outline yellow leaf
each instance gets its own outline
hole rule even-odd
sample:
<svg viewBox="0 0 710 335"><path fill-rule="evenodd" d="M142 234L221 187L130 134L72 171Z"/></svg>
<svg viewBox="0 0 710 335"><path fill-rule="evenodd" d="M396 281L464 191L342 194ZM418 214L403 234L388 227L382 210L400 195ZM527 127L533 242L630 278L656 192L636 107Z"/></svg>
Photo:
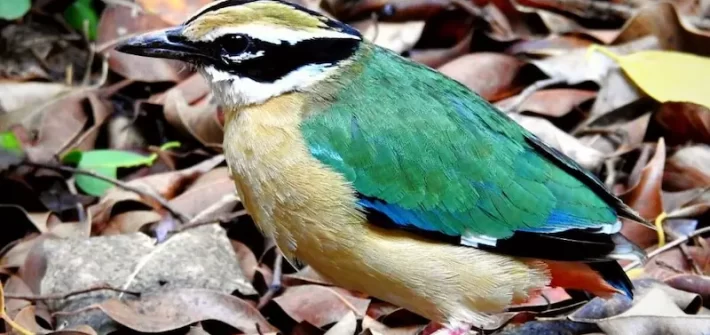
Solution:
<svg viewBox="0 0 710 335"><path fill-rule="evenodd" d="M626 273L629 278L633 280L636 279L640 278L644 273L644 269L642 268L633 268L635 269L628 270Z"/></svg>
<svg viewBox="0 0 710 335"><path fill-rule="evenodd" d="M710 108L710 96L707 89L710 85L710 58L680 52L651 50L638 52L627 55L618 55L605 48L598 45L589 46L589 51L599 51L613 59L623 70L630 79L649 96L660 102L690 102Z"/></svg>

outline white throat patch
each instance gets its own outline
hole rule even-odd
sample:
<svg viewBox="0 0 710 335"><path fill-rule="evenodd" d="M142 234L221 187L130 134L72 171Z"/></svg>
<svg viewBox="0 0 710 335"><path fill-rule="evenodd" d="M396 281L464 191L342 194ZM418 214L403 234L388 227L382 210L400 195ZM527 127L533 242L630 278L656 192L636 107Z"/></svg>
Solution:
<svg viewBox="0 0 710 335"><path fill-rule="evenodd" d="M206 66L201 68L200 71L207 80L215 94L220 99L220 103L231 106L243 106L263 103L270 98L286 93L296 91L303 90L315 83L324 79L330 75L336 68L323 64L310 64L301 67L289 73L285 76L274 82L265 83L259 82L247 77L243 77L216 69L214 66Z"/></svg>

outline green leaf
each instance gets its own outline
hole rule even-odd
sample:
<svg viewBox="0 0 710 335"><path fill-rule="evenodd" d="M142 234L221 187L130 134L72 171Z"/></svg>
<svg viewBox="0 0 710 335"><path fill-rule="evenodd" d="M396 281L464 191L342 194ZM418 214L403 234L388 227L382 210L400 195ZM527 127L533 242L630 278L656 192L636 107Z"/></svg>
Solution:
<svg viewBox="0 0 710 335"><path fill-rule="evenodd" d="M62 160L66 163L77 163L77 167L95 172L103 176L115 179L117 176L117 169L146 165L150 165L155 161L156 155L146 156L127 151L113 150L108 149L106 150L95 150L83 152L73 151L67 154ZM101 196L114 185L107 182L90 176L77 174L76 177L76 183L79 188L88 194L96 196Z"/></svg>
<svg viewBox="0 0 710 335"><path fill-rule="evenodd" d="M25 15L29 11L31 4L31 0L2 0L0 3L0 19L13 20L21 17Z"/></svg>
<svg viewBox="0 0 710 335"><path fill-rule="evenodd" d="M92 41L96 39L98 22L98 17L92 5L90 0L77 0L65 10L64 17L68 24L80 32L85 32L84 22L88 22L87 38Z"/></svg>
<svg viewBox="0 0 710 335"><path fill-rule="evenodd" d="M6 150L11 152L18 153L22 152L22 147L21 143L17 138L13 132L9 131L0 133L0 147Z"/></svg>

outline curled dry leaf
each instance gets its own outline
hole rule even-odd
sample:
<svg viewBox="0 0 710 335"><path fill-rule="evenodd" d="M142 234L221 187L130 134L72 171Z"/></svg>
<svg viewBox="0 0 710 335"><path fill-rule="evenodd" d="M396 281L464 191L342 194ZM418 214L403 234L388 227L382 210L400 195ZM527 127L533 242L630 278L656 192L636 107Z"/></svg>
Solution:
<svg viewBox="0 0 710 335"><path fill-rule="evenodd" d="M420 38L425 25L425 21L415 21L398 23L380 22L376 22L372 20L366 20L352 25L368 40L379 46L389 49L397 53L401 53L412 48Z"/></svg>
<svg viewBox="0 0 710 335"><path fill-rule="evenodd" d="M654 288L633 306L622 314L599 320L576 320L596 323L603 332L608 335L645 334L701 334L710 328L710 316L692 315L684 313L662 289Z"/></svg>
<svg viewBox="0 0 710 335"><path fill-rule="evenodd" d="M53 160L55 156L73 144L83 130L88 121L88 117L84 110L82 103L84 97L78 96L69 96L45 107L42 113L42 119L38 129L39 134L36 140L31 147L25 149L28 156L32 161L39 162L47 162Z"/></svg>
<svg viewBox="0 0 710 335"><path fill-rule="evenodd" d="M251 249L244 244L238 241L234 240L230 240L235 253L239 261L239 264L245 277L249 282L253 282L254 276L257 270L258 266L258 262L254 254Z"/></svg>
<svg viewBox="0 0 710 335"><path fill-rule="evenodd" d="M582 104L595 98L596 94L594 91L575 89L549 89L535 92L521 103L522 104L516 109L522 112L530 112L551 117L561 117L567 114ZM496 106L503 109L510 106L510 104L516 101L516 97L513 97L497 102Z"/></svg>
<svg viewBox="0 0 710 335"><path fill-rule="evenodd" d="M696 145L682 148L674 153L669 159L664 174L664 185L670 190L685 190L710 186L710 146L704 145Z"/></svg>
<svg viewBox="0 0 710 335"><path fill-rule="evenodd" d="M710 144L710 109L701 105L695 104L688 102L666 102L661 105L655 116L656 121L665 129L669 144L683 144L691 141L701 143Z"/></svg>
<svg viewBox="0 0 710 335"><path fill-rule="evenodd" d="M663 212L661 189L666 156L666 152L664 139L662 137L658 142L655 153L652 158L643 169L638 183L630 188L627 192L621 195L621 199L643 217L651 221ZM656 242L657 236L656 232L642 225L632 223L623 225L622 234L643 248L653 245Z"/></svg>
<svg viewBox="0 0 710 335"><path fill-rule="evenodd" d="M149 224L161 221L162 215L154 211L142 210L134 210L118 214L110 218L109 222L107 223L106 228L102 230L101 235L112 235L133 233L141 230L141 228Z"/></svg>
<svg viewBox="0 0 710 335"><path fill-rule="evenodd" d="M196 177L209 171L224 161L224 156L219 155L206 160L191 167L181 170L155 174L129 181L129 185L154 192L168 198L174 197L174 192L184 187L195 179ZM147 202L134 192L115 187L108 190L101 199L100 202L88 208L94 219L94 229L99 232L106 228L111 217L117 214L112 210L116 204L126 201L137 202L142 204L147 208L150 202Z"/></svg>
<svg viewBox="0 0 710 335"><path fill-rule="evenodd" d="M318 327L322 327L340 320L349 312L353 312L359 317L365 315L369 304L371 300L357 297L343 289L334 287L328 287L317 285L301 285L287 288L283 294L273 300L296 322L306 321Z"/></svg>
<svg viewBox="0 0 710 335"><path fill-rule="evenodd" d="M286 286L294 286L305 283L312 284L328 285L332 285L328 280L324 278L319 274L310 266L307 266L292 274L288 274L283 276L283 281Z"/></svg>
<svg viewBox="0 0 710 335"><path fill-rule="evenodd" d="M339 321L327 331L324 335L354 335L357 327L357 319L354 313L350 311Z"/></svg>
<svg viewBox="0 0 710 335"><path fill-rule="evenodd" d="M129 37L133 34L171 27L170 23L163 21L159 16L135 11L131 7L121 6L108 6L103 12L99 23L97 43L105 46L109 57L109 63L110 69L131 80L149 82L170 81L177 82L190 74L186 71L181 71L185 66L179 62L163 59L142 57L119 52L113 49L115 45L120 39Z"/></svg>
<svg viewBox="0 0 710 335"><path fill-rule="evenodd" d="M175 208L180 208L183 213L189 216L193 216L198 214L212 205L218 203L223 197L235 194L235 187L227 167L219 167L201 175L182 193L176 197L169 201ZM232 201L228 201L208 215L211 217L218 217L222 215L231 212L238 200L235 196ZM201 220L208 219L203 217Z"/></svg>
<svg viewBox="0 0 710 335"><path fill-rule="evenodd" d="M169 291L143 295L137 300L124 301L113 299L107 300L99 304L100 309L115 321L127 327L140 332L155 333L174 330L196 322L208 320L216 320L227 324L248 334L261 332L277 332L276 328L269 323L256 309L246 302L234 296L217 291L202 289L176 289Z"/></svg>
<svg viewBox="0 0 710 335"><path fill-rule="evenodd" d="M710 297L710 277L694 274L681 274L679 275L670 277L664 280L665 283L674 288L680 290L695 293L702 297L703 301L707 302Z"/></svg>
<svg viewBox="0 0 710 335"><path fill-rule="evenodd" d="M592 170L600 166L604 159L604 155L600 152L583 144L577 139L556 127L550 121L540 118L514 114L510 115L510 117L531 132L538 136L544 142L548 145L560 151L573 159L584 168Z"/></svg>
<svg viewBox="0 0 710 335"><path fill-rule="evenodd" d="M501 54L482 52L484 53L475 53L462 56L438 68L440 72L460 82L489 101L495 101L509 97L522 90L522 83L516 82L516 78L524 63L511 56Z"/></svg>
<svg viewBox="0 0 710 335"><path fill-rule="evenodd" d="M150 103L165 105L168 95L169 94L174 91L179 91L186 102L191 105L195 103L209 94L210 90L209 86L205 78L200 73L196 73L185 79L165 92L154 95L149 100Z"/></svg>
<svg viewBox="0 0 710 335"><path fill-rule="evenodd" d="M211 95L204 97L194 105L189 105L180 90L172 90L167 93L164 112L167 120L170 124L187 135L196 139L206 146L211 147L217 147L221 146L224 134L218 118L218 106L212 103Z"/></svg>
<svg viewBox="0 0 710 335"><path fill-rule="evenodd" d="M592 117L597 117L605 114L638 100L642 97L642 92L626 78L626 77L619 68L612 68L602 79L600 83L601 88L593 105L590 113Z"/></svg>
<svg viewBox="0 0 710 335"><path fill-rule="evenodd" d="M688 26L681 21L672 3L668 2L647 2L640 9L633 18L627 21L617 37L611 44L615 45L630 42L644 36L652 35L656 37L662 50L679 50L701 55L710 55L710 35L698 33L689 30Z"/></svg>

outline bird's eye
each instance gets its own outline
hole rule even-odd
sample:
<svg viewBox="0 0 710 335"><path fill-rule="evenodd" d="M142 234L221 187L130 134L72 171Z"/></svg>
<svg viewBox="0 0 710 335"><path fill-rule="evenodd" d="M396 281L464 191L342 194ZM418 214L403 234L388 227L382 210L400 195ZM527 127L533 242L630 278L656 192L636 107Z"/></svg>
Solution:
<svg viewBox="0 0 710 335"><path fill-rule="evenodd" d="M221 38L220 45L224 56L230 56L238 55L248 50L252 43L250 39L246 36L239 34L234 34Z"/></svg>

